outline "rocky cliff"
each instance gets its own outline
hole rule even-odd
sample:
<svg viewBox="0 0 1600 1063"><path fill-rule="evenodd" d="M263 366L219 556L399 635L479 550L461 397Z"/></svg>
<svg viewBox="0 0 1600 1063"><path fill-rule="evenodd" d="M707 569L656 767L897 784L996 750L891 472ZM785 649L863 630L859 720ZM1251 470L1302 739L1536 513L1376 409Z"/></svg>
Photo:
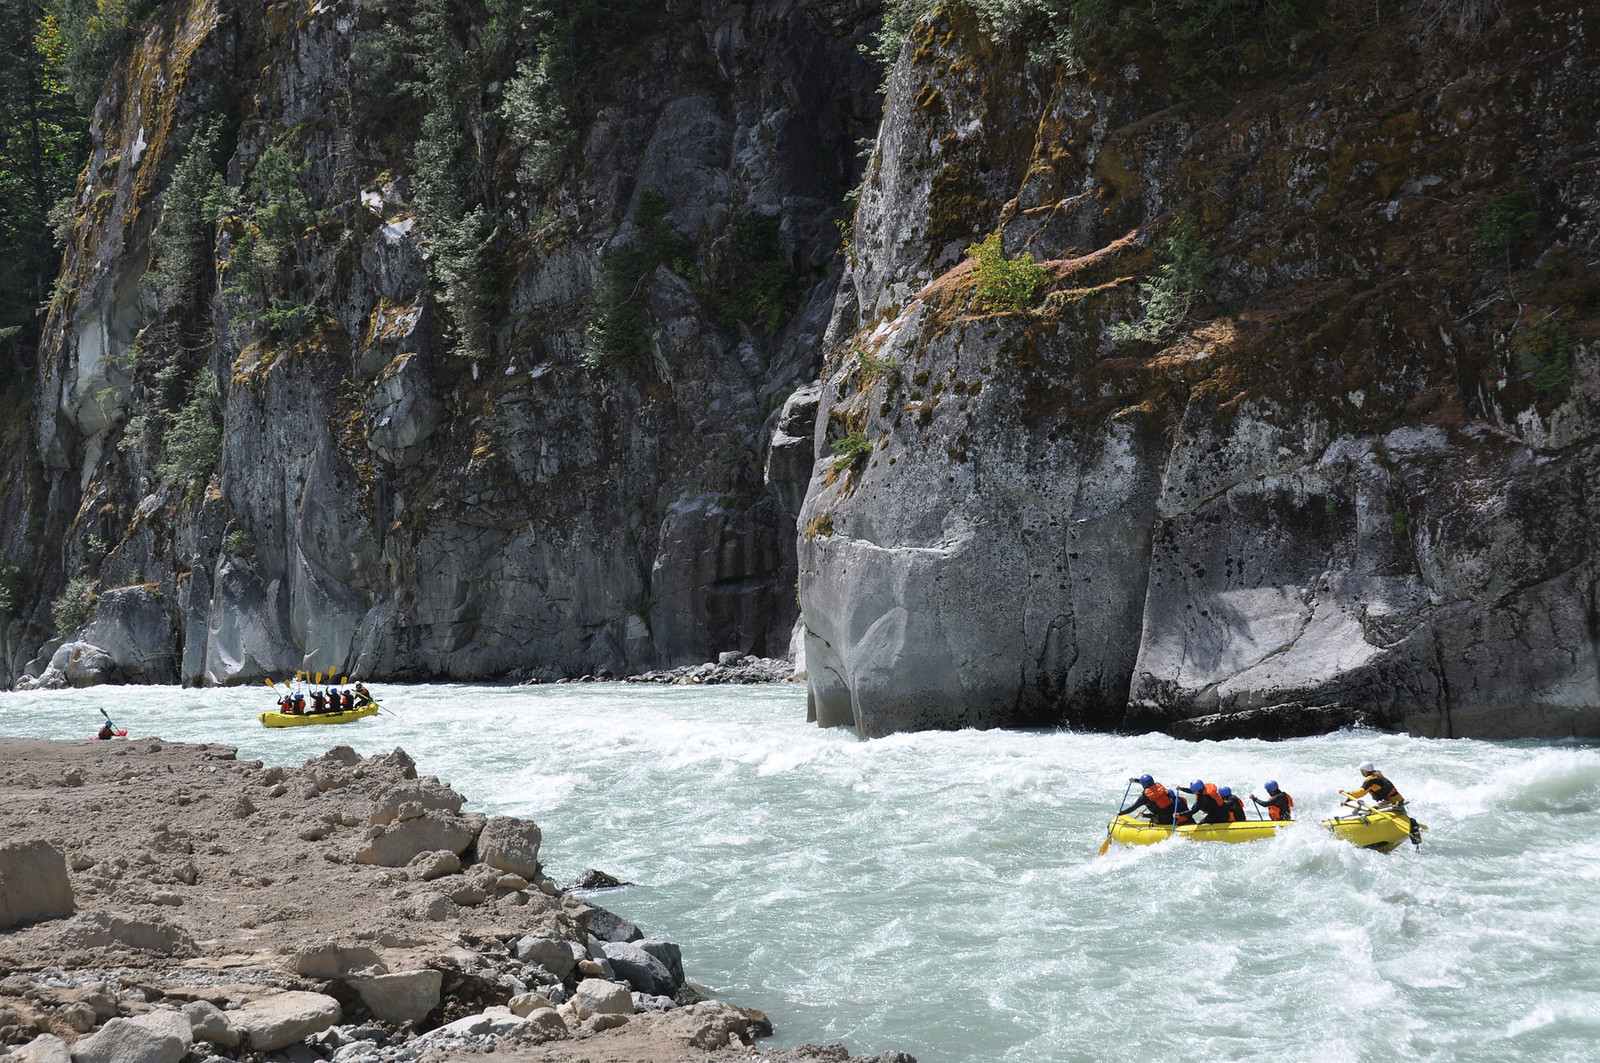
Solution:
<svg viewBox="0 0 1600 1063"><path fill-rule="evenodd" d="M878 69L861 52L878 14L867 0L760 0L752 4L173 1L157 12L111 75L92 119L93 151L75 197L77 216L41 346L29 448L7 448L0 550L26 573L18 614L5 628L0 680L245 682L302 668L391 678L619 674L707 660L728 649L782 657L795 621L793 524L810 463L792 463L794 480L765 484L765 445L786 396L814 377L837 280L838 220L880 105Z"/></svg>
<svg viewBox="0 0 1600 1063"><path fill-rule="evenodd" d="M1358 722L1434 735L1600 735L1600 493L1600 162L1596 84L1600 17L1592 6L1561 2L1534 5L1412 4L1397 12L1350 12L1292 38L1275 68L1256 80L1186 98L1159 62L1039 64L1021 40L957 6L917 24L896 65L831 329L800 539L800 583L813 718L875 735L910 728L1059 724L1204 736L1305 734Z"/></svg>

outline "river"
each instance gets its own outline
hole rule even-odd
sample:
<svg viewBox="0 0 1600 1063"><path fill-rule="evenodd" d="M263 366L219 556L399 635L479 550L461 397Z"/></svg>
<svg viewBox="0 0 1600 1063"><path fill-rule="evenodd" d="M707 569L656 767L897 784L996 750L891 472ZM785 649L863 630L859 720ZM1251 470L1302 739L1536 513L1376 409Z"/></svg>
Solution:
<svg viewBox="0 0 1600 1063"><path fill-rule="evenodd" d="M263 729L264 689L191 690L133 687L0 696L0 734L72 739L94 733L102 706L133 735L237 744L241 758L295 765L341 741L368 755L400 746L469 798L469 808L534 818L545 830L544 862L559 882L593 866L638 884L594 898L657 936L682 943L689 978L719 996L767 1011L778 1033L768 1045L842 1041L857 1053L902 1048L926 1063L1136 1060L1209 1061L1592 1060L1600 1053L1600 917L1590 895L1600 886L1600 747L1588 743L1442 741L1357 731L1288 742L1207 742L1040 731L924 733L867 741L805 724L803 687L669 687L597 684L517 688L450 685L377 687L393 714L339 728ZM1175 784L1200 777L1258 793L1275 777L1312 820L1331 813L1367 758L1389 774L1430 829L1419 851L1363 852L1306 824L1271 841L1235 846L1182 842L1094 857L1128 776L1146 771Z"/></svg>

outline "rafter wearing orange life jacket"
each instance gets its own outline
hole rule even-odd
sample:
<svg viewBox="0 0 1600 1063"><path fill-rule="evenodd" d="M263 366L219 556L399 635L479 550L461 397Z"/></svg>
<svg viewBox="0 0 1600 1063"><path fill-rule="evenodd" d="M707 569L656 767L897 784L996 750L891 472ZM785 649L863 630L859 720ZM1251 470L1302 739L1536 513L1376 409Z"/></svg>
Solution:
<svg viewBox="0 0 1600 1063"><path fill-rule="evenodd" d="M1216 784L1209 784L1197 779L1192 782L1190 786L1182 789L1196 797L1191 813L1195 817L1203 816L1203 819L1196 818L1194 822L1204 825L1230 822L1231 818L1224 806Z"/></svg>
<svg viewBox="0 0 1600 1063"><path fill-rule="evenodd" d="M1140 784L1143 788L1141 796L1128 808L1119 810L1119 815L1130 815L1142 808L1149 809L1148 816L1154 824L1172 824L1174 816L1174 796L1168 788L1155 781L1149 774L1128 780Z"/></svg>
<svg viewBox="0 0 1600 1063"><path fill-rule="evenodd" d="M1269 780L1264 784L1269 796L1265 802L1252 794L1251 798L1254 804L1266 808L1268 817L1274 821L1288 821L1292 819L1293 798L1286 792L1280 789L1276 781Z"/></svg>

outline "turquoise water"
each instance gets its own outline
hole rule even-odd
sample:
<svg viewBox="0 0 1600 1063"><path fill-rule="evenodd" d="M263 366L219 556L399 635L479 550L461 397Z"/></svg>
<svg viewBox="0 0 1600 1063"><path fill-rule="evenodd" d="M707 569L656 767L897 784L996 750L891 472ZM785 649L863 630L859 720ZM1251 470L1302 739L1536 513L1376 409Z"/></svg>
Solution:
<svg viewBox="0 0 1600 1063"><path fill-rule="evenodd" d="M805 725L803 687L667 688L605 684L533 688L379 687L395 714L341 727L265 731L256 722L266 691L121 688L0 696L0 734L64 738L92 735L102 706L134 734L237 744L241 757L294 765L340 741L368 754L401 746L483 810L531 817L543 825L549 872L563 882L591 865L639 884L597 898L655 935L682 943L689 977L720 996L767 1011L778 1031L770 1045L841 1040L857 1053L903 1048L924 1063L1134 1060L1202 1061L1591 1060L1600 1057L1600 918L1590 898L1600 884L1600 747L1584 744L1420 740L1358 731L1278 744L1010 731L904 735L871 742ZM1094 858L1127 776L1147 770L1173 783L1199 777L1254 791L1276 777L1310 818L1331 814L1365 758L1385 769L1430 828L1421 851L1364 852L1310 828L1252 845L1170 844Z"/></svg>

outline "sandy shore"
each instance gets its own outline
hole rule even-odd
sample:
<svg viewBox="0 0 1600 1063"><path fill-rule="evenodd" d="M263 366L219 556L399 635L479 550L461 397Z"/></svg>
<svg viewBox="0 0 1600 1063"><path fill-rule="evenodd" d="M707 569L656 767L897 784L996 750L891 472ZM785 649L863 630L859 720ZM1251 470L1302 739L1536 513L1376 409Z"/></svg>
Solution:
<svg viewBox="0 0 1600 1063"><path fill-rule="evenodd" d="M343 746L294 770L238 761L231 747L146 740L104 742L0 739L0 915L35 906L19 924L0 930L0 1047L33 1062L98 1063L111 1039L187 1014L192 1036L175 1058L171 1042L139 1063L268 1059L294 1063L401 1063L496 1053L519 1061L693 1063L750 1058L756 1038L772 1032L761 1012L704 998L675 948L549 879L536 859L541 834L532 822L460 812L463 796L420 772L404 751L363 759ZM853 1059L840 1047L805 1046L762 1055L783 1063ZM906 1063L911 1057L892 1052L863 1061ZM37 868L59 864L61 882Z"/></svg>

